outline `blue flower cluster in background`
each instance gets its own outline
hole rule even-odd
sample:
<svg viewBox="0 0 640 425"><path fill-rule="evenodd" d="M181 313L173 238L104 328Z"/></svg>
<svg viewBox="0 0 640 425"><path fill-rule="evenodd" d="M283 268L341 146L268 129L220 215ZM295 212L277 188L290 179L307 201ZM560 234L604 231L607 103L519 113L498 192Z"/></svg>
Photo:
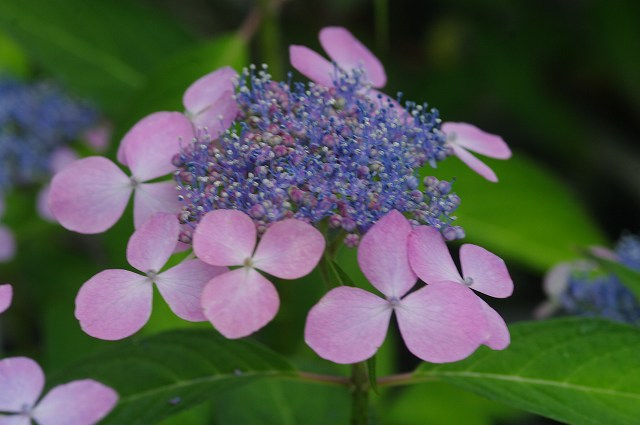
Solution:
<svg viewBox="0 0 640 425"><path fill-rule="evenodd" d="M96 125L99 117L96 110L84 102L74 99L53 84L45 82L28 83L3 76L0 80L0 196L10 191L13 187L42 181L49 177L52 171L51 156L55 150L79 139L83 132Z"/></svg>

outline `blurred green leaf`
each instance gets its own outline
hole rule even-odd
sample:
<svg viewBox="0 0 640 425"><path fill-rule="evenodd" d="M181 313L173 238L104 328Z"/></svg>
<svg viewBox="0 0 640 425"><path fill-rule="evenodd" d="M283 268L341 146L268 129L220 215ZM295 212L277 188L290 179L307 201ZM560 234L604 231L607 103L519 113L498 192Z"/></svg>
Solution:
<svg viewBox="0 0 640 425"><path fill-rule="evenodd" d="M518 324L511 327L512 344L505 351L493 351L483 347L475 354L461 362L443 365L424 364L416 370L414 377L419 380L441 380L498 401L567 423L586 425L629 425L636 424L640 415L640 360L637 355L640 350L640 333L637 328L597 319L570 318Z"/></svg>
<svg viewBox="0 0 640 425"><path fill-rule="evenodd" d="M500 181L496 184L484 180L456 158L451 158L438 165L438 169L423 168L422 175L435 175L441 179L457 178L453 187L463 201L456 212L459 219L456 223L463 226L470 242L478 243L502 256L514 259L542 271L561 261L576 258L577 247L597 244L606 245L602 234L581 203L563 182L558 179L549 171L536 165L533 161L516 152L508 161L486 160L497 174Z"/></svg>
<svg viewBox="0 0 640 425"><path fill-rule="evenodd" d="M86 358L52 380L52 384L83 378L93 378L115 389L120 397L117 407L102 423L106 424L149 425L206 401L211 401L232 387L266 377L292 377L297 375L290 363L265 347L247 340L229 340L211 331L183 330L169 332L150 337L125 341Z"/></svg>
<svg viewBox="0 0 640 425"><path fill-rule="evenodd" d="M6 34L0 30L0 75L4 74L8 74L16 76L26 76L28 72L28 61L24 53L18 44Z"/></svg>

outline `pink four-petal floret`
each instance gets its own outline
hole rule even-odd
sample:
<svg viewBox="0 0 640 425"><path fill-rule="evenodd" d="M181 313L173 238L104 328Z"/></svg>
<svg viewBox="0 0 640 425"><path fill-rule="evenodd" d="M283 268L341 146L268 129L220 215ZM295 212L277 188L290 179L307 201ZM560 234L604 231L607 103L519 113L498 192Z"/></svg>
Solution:
<svg viewBox="0 0 640 425"><path fill-rule="evenodd" d="M208 283L203 292L201 301L205 316L221 334L229 338L242 338L260 329L272 320L279 308L279 297L272 283L256 270L261 270L281 279L295 279L305 276L313 270L320 259L325 247L325 239L319 231L307 223L294 219L286 219L272 224L266 231L256 246L257 231L254 223L248 215L236 210L215 210L204 216L196 228L193 240L194 251L199 258L209 264L217 266L241 267L215 277Z"/></svg>

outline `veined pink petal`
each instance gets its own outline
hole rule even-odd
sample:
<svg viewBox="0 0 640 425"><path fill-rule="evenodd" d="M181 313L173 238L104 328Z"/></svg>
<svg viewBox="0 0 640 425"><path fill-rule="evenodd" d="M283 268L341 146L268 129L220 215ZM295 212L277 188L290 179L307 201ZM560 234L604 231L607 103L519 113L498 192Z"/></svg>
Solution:
<svg viewBox="0 0 640 425"><path fill-rule="evenodd" d="M49 206L54 215L63 227L76 232L89 234L102 232L112 227L122 215L127 204L133 187L131 180L111 161L102 157L94 156L81 159L69 165L54 176L49 197Z"/></svg>
<svg viewBox="0 0 640 425"><path fill-rule="evenodd" d="M220 275L212 279L206 286L203 292L201 301L205 316L221 334L228 338L235 339L250 335L268 324L275 316L279 308L279 298L273 284L253 269L244 267Z"/></svg>
<svg viewBox="0 0 640 425"><path fill-rule="evenodd" d="M151 315L153 290L151 281L145 276L124 270L110 269L101 272L94 276L82 286L76 298L75 316L80 322L82 329L88 334L99 339L110 340L117 340L125 338L135 333L145 325Z"/></svg>
<svg viewBox="0 0 640 425"><path fill-rule="evenodd" d="M453 362L464 359L476 350L489 336L488 324L479 298L469 289L458 283L451 282L447 283L442 282L428 285L410 294L402 300L395 310L401 334L409 350L415 355L423 360L435 363Z"/></svg>
<svg viewBox="0 0 640 425"><path fill-rule="evenodd" d="M350 71L359 67L363 68L372 86L378 88L383 87L386 83L386 75L383 67L381 63L375 55L354 37L352 33L342 27L325 27L320 32L319 37L322 47L332 60L337 63L339 67L346 71Z"/></svg>
<svg viewBox="0 0 640 425"><path fill-rule="evenodd" d="M492 158L501 159L506 159L510 158L512 154L510 149L501 137L496 135L485 132L473 125L467 123L457 122L446 122L442 124L442 130L447 136L451 144L456 144L467 149Z"/></svg>
<svg viewBox="0 0 640 425"><path fill-rule="evenodd" d="M32 425L31 419L26 415L22 415L15 414L17 415L4 416L0 416L0 425Z"/></svg>
<svg viewBox="0 0 640 425"><path fill-rule="evenodd" d="M196 127L201 128L206 128L211 136L215 139L221 134L229 128L239 113L239 109L232 90L229 90L224 92L207 108L202 111L199 114L191 116L191 120Z"/></svg>
<svg viewBox="0 0 640 425"><path fill-rule="evenodd" d="M412 230L411 225L405 217L398 211L392 210L369 229L360 243L358 250L358 262L362 271L369 281L379 290L388 297L401 297L415 285L417 277L410 267L407 248L408 238Z"/></svg>
<svg viewBox="0 0 640 425"><path fill-rule="evenodd" d="M495 350L504 350L510 343L510 335L506 324L501 316L483 300L480 299L486 318L490 335L483 343L485 345Z"/></svg>
<svg viewBox="0 0 640 425"><path fill-rule="evenodd" d="M488 166L469 152L464 148L455 144L451 144L451 147L455 155L462 161L470 168L477 173L486 179L494 183L498 181L498 179L494 171Z"/></svg>
<svg viewBox="0 0 640 425"><path fill-rule="evenodd" d="M308 315L305 328L305 342L321 357L334 362L345 364L360 362L369 358L374 355L385 339L392 311L389 302L362 289L349 287L339 287L331 290L311 309Z"/></svg>
<svg viewBox="0 0 640 425"><path fill-rule="evenodd" d="M139 184L135 189L134 198L134 224L137 229L139 227L152 216L158 213L172 213L177 215L182 210L182 204L179 200L175 181L167 181L165 182Z"/></svg>
<svg viewBox="0 0 640 425"><path fill-rule="evenodd" d="M333 87L333 83L335 71L334 65L316 52L304 46L295 45L291 45L289 49L291 65L304 76L317 83L327 87Z"/></svg>
<svg viewBox="0 0 640 425"><path fill-rule="evenodd" d="M9 228L0 224L0 262L10 261L15 256L16 248L16 243L13 234Z"/></svg>
<svg viewBox="0 0 640 425"><path fill-rule="evenodd" d="M0 360L0 411L7 412L21 412L24 406L33 407L43 389L44 383L44 375L42 370L36 362L26 357L11 357Z"/></svg>
<svg viewBox="0 0 640 425"><path fill-rule="evenodd" d="M0 287L0 314L7 310L10 306L12 302L13 294L13 290L11 284L2 284Z"/></svg>
<svg viewBox="0 0 640 425"><path fill-rule="evenodd" d="M194 124L198 127L207 127L214 135L227 129L237 114L238 110L237 104L233 98L234 88L234 84L233 80L238 76L237 72L230 67L224 67L202 77L192 84L186 91L183 97L183 103ZM222 120L218 117L222 115Z"/></svg>
<svg viewBox="0 0 640 425"><path fill-rule="evenodd" d="M113 389L91 379L73 381L69 383L54 387L38 404L32 415L39 425L88 425L95 424L108 414L115 406L119 396Z"/></svg>
<svg viewBox="0 0 640 425"><path fill-rule="evenodd" d="M127 249L127 258L130 265L144 273L151 271L158 273L173 253L178 241L178 237L180 232L180 226L176 215L168 213L159 213L154 215L135 231L128 242Z"/></svg>
<svg viewBox="0 0 640 425"><path fill-rule="evenodd" d="M176 266L160 274L154 281L160 293L174 313L179 317L188 321L205 321L206 317L204 316L201 304L201 297L204 286L213 278L229 270L225 267L212 266L197 259L193 259L184 261Z"/></svg>
<svg viewBox="0 0 640 425"><path fill-rule="evenodd" d="M427 226L416 226L409 237L408 249L409 261L413 270L419 278L428 284L440 282L455 282L462 283L462 279L455 265L444 240L441 234L434 228Z"/></svg>
<svg viewBox="0 0 640 425"><path fill-rule="evenodd" d="M168 174L175 170L172 160L175 155L179 153L181 141L190 142L194 135L193 128L190 122L183 114L176 112L156 112L144 118L131 128L124 138L122 143L124 147L126 160L133 176L140 182L151 180Z"/></svg>
<svg viewBox="0 0 640 425"><path fill-rule="evenodd" d="M215 210L206 214L201 220L194 232L193 241L194 253L202 260L212 265L223 266L243 265L245 261L252 256L256 243L257 231L253 222L247 214L236 210Z"/></svg>
<svg viewBox="0 0 640 425"><path fill-rule="evenodd" d="M460 249L460 259L463 277L468 286L477 291L496 298L506 298L513 294L513 283L506 266L503 260L498 256L479 246L471 244L465 244Z"/></svg>
<svg viewBox="0 0 640 425"><path fill-rule="evenodd" d="M295 219L288 219L275 223L269 227L261 239L252 260L255 268L262 270L274 276L285 279L297 279L310 273L317 265L324 251L325 245L325 240L322 234L315 228L309 224Z"/></svg>

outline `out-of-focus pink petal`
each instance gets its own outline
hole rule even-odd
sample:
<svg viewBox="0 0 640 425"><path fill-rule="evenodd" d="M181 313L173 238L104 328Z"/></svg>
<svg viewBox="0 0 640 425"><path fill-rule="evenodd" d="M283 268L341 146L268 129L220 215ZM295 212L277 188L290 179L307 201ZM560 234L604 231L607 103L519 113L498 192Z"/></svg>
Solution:
<svg viewBox="0 0 640 425"><path fill-rule="evenodd" d="M60 147L53 152L50 157L50 168L53 173L57 173L67 166L74 162L78 159L77 153L72 149L68 147Z"/></svg>
<svg viewBox="0 0 640 425"><path fill-rule="evenodd" d="M55 217L50 209L49 204L50 185L46 183L40 190L37 195L36 202L36 208L38 213L40 217L48 221L55 222Z"/></svg>
<svg viewBox="0 0 640 425"><path fill-rule="evenodd" d="M168 174L176 169L171 160L180 151L181 141L188 143L194 136L193 128L190 122L183 114L176 112L156 112L144 118L131 128L124 137L123 141L127 163L134 177L141 182L157 178Z"/></svg>
<svg viewBox="0 0 640 425"><path fill-rule="evenodd" d="M31 419L26 415L21 415L15 414L17 415L5 416L0 416L0 425L32 425Z"/></svg>
<svg viewBox="0 0 640 425"><path fill-rule="evenodd" d="M12 232L6 226L0 225L0 262L10 261L15 255L16 249L16 244L15 239Z"/></svg>
<svg viewBox="0 0 640 425"><path fill-rule="evenodd" d="M510 158L512 154L510 149L501 137L496 135L485 132L471 124L459 122L446 122L440 127L452 144L456 144L467 149L492 158L501 159L506 159Z"/></svg>
<svg viewBox="0 0 640 425"><path fill-rule="evenodd" d="M125 145L126 139L123 139L118 146L118 149L116 155L117 161L121 164L125 166L128 166L128 162L126 156L126 152Z"/></svg>
<svg viewBox="0 0 640 425"><path fill-rule="evenodd" d="M597 257L607 260L617 262L621 261L616 252L608 248L600 246L588 246L588 252Z"/></svg>
<svg viewBox="0 0 640 425"><path fill-rule="evenodd" d="M485 345L495 350L504 350L510 343L510 334L506 324L502 317L491 307L484 301L480 299L486 318L490 335L483 343Z"/></svg>
<svg viewBox="0 0 640 425"><path fill-rule="evenodd" d="M127 258L131 266L145 273L152 271L156 273L160 271L174 251L177 244L180 230L180 226L176 215L169 213L159 213L154 215L135 231L128 242L127 249Z"/></svg>
<svg viewBox="0 0 640 425"><path fill-rule="evenodd" d="M448 282L430 284L412 293L400 301L399 306L395 309L400 330L409 351L421 359L434 363L452 362L464 359L476 350L489 336L488 324L479 298L469 289L458 283Z"/></svg>
<svg viewBox="0 0 640 425"><path fill-rule="evenodd" d="M367 359L374 355L385 339L392 311L389 302L373 294L358 288L346 287L339 287L331 290L311 309L308 315L305 328L305 342L321 357L337 363L347 364L359 362Z"/></svg>
<svg viewBox="0 0 640 425"><path fill-rule="evenodd" d="M52 181L49 199L50 208L57 220L63 227L76 232L89 234L102 232L112 227L122 215L127 204L133 187L131 180L112 162L106 158L94 156L81 159L69 165L55 175Z"/></svg>
<svg viewBox="0 0 640 425"><path fill-rule="evenodd" d="M315 228L309 224L295 219L286 219L270 226L262 237L253 257L253 266L274 276L285 279L297 279L310 273L318 263L324 251L325 245L325 240L322 234Z"/></svg>
<svg viewBox="0 0 640 425"><path fill-rule="evenodd" d="M250 217L241 211L233 210L214 210L203 217L194 232L193 241L194 253L202 260L212 265L223 266L243 265L245 261L251 257L255 248L257 233L255 225Z"/></svg>
<svg viewBox="0 0 640 425"><path fill-rule="evenodd" d="M104 122L100 124L86 130L83 135L83 138L87 145L92 148L96 152L101 153L106 151L109 145L110 140L112 135L113 127L109 122Z"/></svg>
<svg viewBox="0 0 640 425"><path fill-rule="evenodd" d="M317 83L327 87L333 87L334 83L335 69L334 65L316 52L304 46L295 45L291 45L289 49L291 65L304 76Z"/></svg>
<svg viewBox="0 0 640 425"><path fill-rule="evenodd" d="M204 286L213 278L229 270L225 267L212 266L197 259L193 259L184 261L178 265L160 274L154 281L160 293L174 313L179 317L188 321L205 321L206 318L203 313L201 303L201 297Z"/></svg>
<svg viewBox="0 0 640 425"><path fill-rule="evenodd" d="M407 244L412 228L407 219L398 211L392 210L369 229L360 243L358 250L358 262L362 271L369 281L379 290L388 297L401 297L414 286L417 280L417 276L411 269L408 258Z"/></svg>
<svg viewBox="0 0 640 425"><path fill-rule="evenodd" d="M101 272L94 276L82 286L76 298L75 316L80 322L81 328L88 334L94 337L106 340L117 340L125 338L135 333L144 326L150 317L152 306L152 283L148 278L126 270L110 269Z"/></svg>
<svg viewBox="0 0 640 425"><path fill-rule="evenodd" d="M337 63L339 67L348 72L359 67L363 68L371 85L378 88L383 87L386 83L386 75L383 67L381 63L375 55L354 37L352 33L342 27L325 27L320 32L319 37L322 47L333 61Z"/></svg>
<svg viewBox="0 0 640 425"><path fill-rule="evenodd" d="M202 77L192 84L186 91L183 97L183 103L193 123L198 127L207 127L214 135L227 129L237 114L238 110L237 104L233 98L234 88L234 84L233 80L238 76L237 72L230 67L224 67Z"/></svg>
<svg viewBox="0 0 640 425"><path fill-rule="evenodd" d="M489 181L496 183L498 180L497 176L492 169L465 149L452 143L451 147L455 155L462 161L470 168L477 173Z"/></svg>
<svg viewBox="0 0 640 425"><path fill-rule="evenodd" d="M115 406L118 399L117 393L111 388L91 379L73 381L69 383L54 387L38 404L32 413L39 425L88 425L95 424L109 413Z"/></svg>
<svg viewBox="0 0 640 425"><path fill-rule="evenodd" d="M269 323L276 314L279 308L279 298L273 284L253 269L244 267L220 275L214 278L208 283L203 292L201 301L205 316L221 334L228 338L234 339L250 335Z"/></svg>
<svg viewBox="0 0 640 425"><path fill-rule="evenodd" d="M0 411L5 412L21 412L24 406L33 407L43 389L44 383L44 375L42 370L36 362L26 357L10 357L0 361Z"/></svg>
<svg viewBox="0 0 640 425"><path fill-rule="evenodd" d="M167 213L178 214L182 208L182 204L179 200L175 181L168 181L166 182L150 183L140 184L136 187L134 197L134 224L136 228L140 227L144 222L157 213Z"/></svg>
<svg viewBox="0 0 640 425"><path fill-rule="evenodd" d="M13 290L11 284L2 284L0 287L0 314L7 310L10 306L12 302L13 294Z"/></svg>
<svg viewBox="0 0 640 425"><path fill-rule="evenodd" d="M460 259L463 276L468 286L477 291L496 298L506 298L513 294L513 283L506 266L503 260L498 256L479 246L470 244L465 244L460 249Z"/></svg>
<svg viewBox="0 0 640 425"><path fill-rule="evenodd" d="M577 269L574 262L563 262L556 265L550 270L546 274L543 281L543 291L551 300L559 300L560 296L564 293L567 288L571 274Z"/></svg>
<svg viewBox="0 0 640 425"><path fill-rule="evenodd" d="M413 270L419 278L428 284L440 282L455 282L462 283L462 279L455 265L444 240L441 234L434 228L427 226L419 226L414 228L409 238L408 249L409 261Z"/></svg>

